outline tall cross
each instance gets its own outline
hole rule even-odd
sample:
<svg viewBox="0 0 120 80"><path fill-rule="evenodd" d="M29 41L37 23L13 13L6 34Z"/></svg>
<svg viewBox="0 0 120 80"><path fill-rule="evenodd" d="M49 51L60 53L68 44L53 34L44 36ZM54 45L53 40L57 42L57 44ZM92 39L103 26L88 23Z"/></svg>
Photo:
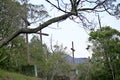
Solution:
<svg viewBox="0 0 120 80"><path fill-rule="evenodd" d="M37 34L41 35L40 36L41 45L42 47L42 35L46 36L50 36L48 35L50 34L42 33L42 28ZM39 25L41 25L40 23Z"/></svg>
<svg viewBox="0 0 120 80"><path fill-rule="evenodd" d="M41 45L42 47L42 35L46 36L50 36L48 35L50 34L42 33L42 30L40 30L39 35L40 35Z"/></svg>
<svg viewBox="0 0 120 80"><path fill-rule="evenodd" d="M75 49L74 48L74 44L72 40L72 46L71 50L72 50L73 62L74 64L74 53Z"/></svg>
<svg viewBox="0 0 120 80"><path fill-rule="evenodd" d="M46 33L42 33L42 30L39 30L41 31L36 33L40 35L41 47L42 45L42 35L47 36L48 36L50 35Z"/></svg>
<svg viewBox="0 0 120 80"><path fill-rule="evenodd" d="M30 54L29 45L28 38L28 34L26 34L26 38L27 50L27 61L29 65L30 63ZM36 34L40 34L41 45L42 47L42 35L49 36L49 34L43 33L42 33L41 29L39 33ZM27 29L27 26L26 27Z"/></svg>

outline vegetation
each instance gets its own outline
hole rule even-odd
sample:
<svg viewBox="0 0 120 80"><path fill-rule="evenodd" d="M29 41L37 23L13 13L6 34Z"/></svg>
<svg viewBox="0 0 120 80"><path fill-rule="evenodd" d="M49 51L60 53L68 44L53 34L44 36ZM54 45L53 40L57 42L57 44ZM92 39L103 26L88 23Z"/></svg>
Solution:
<svg viewBox="0 0 120 80"><path fill-rule="evenodd" d="M29 42L30 52L30 63L29 65L37 65L37 69L38 77L45 79L46 77L46 79L50 79L52 80L55 75L59 75L63 74L64 75L68 75L71 68L70 67L70 66L66 60L65 57L66 56L64 48L61 46L55 45L54 49L54 53L51 53L45 44L41 45L41 42L37 36L33 36L33 39L32 37L30 44ZM25 48L26 49L25 45L26 45L24 37L20 36L21 37L18 37L10 43L12 43L13 41L14 45L13 44L10 48L8 47L4 47L0 49L1 51L1 56L0 61L1 59L0 65L1 63L0 68L15 72L24 73L22 72L23 66L28 65L27 60L27 56L26 52ZM6 50L6 54L2 55ZM5 48L7 49L4 49Z"/></svg>
<svg viewBox="0 0 120 80"><path fill-rule="evenodd" d="M0 80L36 80L38 79L34 77L30 77L17 73L10 72L3 70L0 69Z"/></svg>
<svg viewBox="0 0 120 80"><path fill-rule="evenodd" d="M50 46L55 48L53 49L52 47L52 53L49 49L46 44L40 44L43 42L37 37L39 36L33 36L30 42L28 42L27 35L29 33L37 33L42 29L56 22L60 22L68 18L78 23L82 24L85 29L91 29L92 22L90 22L86 15L87 13L95 14L99 12L103 12L105 11L111 15L116 17L119 18L120 16L120 3L115 4L113 3L117 1L115 0L97 0L93 1L87 0L70 0L67 2L62 1L64 0L55 0L55 3L50 1L51 0L44 0L48 3L63 13L59 16L43 21L44 19L48 17L48 13L45 9L44 5L43 4L37 5L31 4L26 0L0 0L0 54L0 69L6 69L4 70L15 72L22 73L23 66L30 65L37 65L37 69L38 77L40 77L47 80L52 80L56 76L62 75L69 76L69 74L72 68L65 58L66 57L66 53L65 49L62 45L58 45ZM119 80L120 78L120 72L119 68L120 62L120 32L108 26L99 29L95 31L93 29L90 33L89 41L93 44L91 46L89 45L88 49L90 48L93 52L92 58L90 59L88 63L84 64L84 63L80 64L76 67L78 71L78 80ZM26 77L22 75L11 73L1 70L0 71L0 79L5 80L9 79L10 80L15 80L19 79L24 80L34 80L35 78L30 77ZM28 26L32 26L31 25L36 23L37 24L41 22L42 24L35 28L28 28ZM28 55L30 59L29 63L27 63L28 56L27 58ZM29 55L27 54L27 50L29 51ZM29 46L29 50L28 48L27 46ZM85 5L88 4L88 6Z"/></svg>
<svg viewBox="0 0 120 80"><path fill-rule="evenodd" d="M108 79L111 80L119 80L120 76L118 75L120 75L120 71L119 71L118 67L120 64L120 50L119 52L120 46L120 32L116 30L111 28L112 27L107 26L105 27L101 27L103 28L96 30L98 31L93 31L90 33L90 37L89 40L92 44L92 46L90 48L92 49L93 53L91 60L92 70L92 80L94 79L101 80L101 79L108 80Z"/></svg>

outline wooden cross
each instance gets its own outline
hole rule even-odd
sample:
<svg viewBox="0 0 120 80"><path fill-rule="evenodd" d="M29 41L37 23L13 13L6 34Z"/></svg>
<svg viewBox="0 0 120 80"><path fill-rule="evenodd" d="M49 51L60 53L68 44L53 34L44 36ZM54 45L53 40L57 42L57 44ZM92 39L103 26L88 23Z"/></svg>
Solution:
<svg viewBox="0 0 120 80"><path fill-rule="evenodd" d="M50 36L48 35L50 34L44 33L43 34L41 29L40 32L36 33L40 35L41 47L42 45L42 35L46 36Z"/></svg>
<svg viewBox="0 0 120 80"><path fill-rule="evenodd" d="M48 35L50 34L42 33L42 29L41 28L40 32L36 33L40 35L41 47L42 45L42 35L46 36L50 36ZM39 25L41 25L40 23Z"/></svg>
<svg viewBox="0 0 120 80"><path fill-rule="evenodd" d="M74 53L75 49L74 48L74 44L72 40L72 46L71 50L72 50L73 62L74 64Z"/></svg>
<svg viewBox="0 0 120 80"><path fill-rule="evenodd" d="M28 38L28 34L26 34L26 38L27 50L27 61L29 65L30 63L30 54L29 45ZM49 34L43 33L42 33L41 29L40 32L36 33L40 35L41 45L42 47L42 35L49 36Z"/></svg>

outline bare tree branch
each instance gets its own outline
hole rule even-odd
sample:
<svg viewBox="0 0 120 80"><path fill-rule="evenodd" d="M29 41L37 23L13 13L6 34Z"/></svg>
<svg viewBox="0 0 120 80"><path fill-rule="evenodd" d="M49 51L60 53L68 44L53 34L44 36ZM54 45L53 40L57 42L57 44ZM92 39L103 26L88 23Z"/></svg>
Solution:
<svg viewBox="0 0 120 80"><path fill-rule="evenodd" d="M9 42L17 36L22 33L35 33L48 26L53 23L58 22L64 20L69 17L71 16L75 16L79 18L81 21L82 22L84 23L84 19L83 21L81 14L79 17L79 12L83 12L81 11L85 12L88 11L89 13L89 11L93 12L94 11L99 12L98 8L99 10L100 7L98 6L103 6L102 9L105 9L101 11L105 11L104 10L107 12L110 14L107 9L109 8L105 8L107 7L103 5L105 4L103 3L107 3L105 2L109 0L105 0L103 1L98 3L96 2L91 2L89 3L93 3L97 4L93 7L89 8L90 7L86 8L81 8L83 7L78 8L79 4L83 1L85 2L86 1L88 2L88 0L74 0L70 0L71 8L69 11L69 12L65 10L64 10L60 7L60 3L58 1L57 4L53 4L50 0L44 0L46 1L53 6L59 10L63 11L64 13L65 11L65 14L51 19L45 22L36 28L32 29L28 28L25 29L25 28L20 29L16 31L8 37L0 41L0 47L1 47ZM83 18L86 20L87 20L87 18ZM56 0L59 1L61 0Z"/></svg>
<svg viewBox="0 0 120 80"><path fill-rule="evenodd" d="M73 1L73 0L70 0L71 6L72 8L74 4Z"/></svg>
<svg viewBox="0 0 120 80"><path fill-rule="evenodd" d="M81 0L78 0L77 3L78 6Z"/></svg>
<svg viewBox="0 0 120 80"><path fill-rule="evenodd" d="M70 16L74 14L69 13L67 14L65 14L61 16L53 18L47 21L36 28L32 29L27 28L23 28L16 31L8 37L0 41L0 47L4 46L5 45L17 36L22 33L35 33L46 27L51 24L59 21L64 20Z"/></svg>
<svg viewBox="0 0 120 80"><path fill-rule="evenodd" d="M58 6L57 6L48 0L46 0L46 1L59 10L64 12L67 13L69 13L59 7L59 3L58 1Z"/></svg>
<svg viewBox="0 0 120 80"><path fill-rule="evenodd" d="M111 13L110 13L107 8L103 5L104 8L107 13L113 16L115 15Z"/></svg>
<svg viewBox="0 0 120 80"><path fill-rule="evenodd" d="M104 1L97 4L97 5L92 8L86 8L78 9L78 11L82 11L91 10L95 10L98 6L103 5L104 2L105 4L106 0L104 0Z"/></svg>

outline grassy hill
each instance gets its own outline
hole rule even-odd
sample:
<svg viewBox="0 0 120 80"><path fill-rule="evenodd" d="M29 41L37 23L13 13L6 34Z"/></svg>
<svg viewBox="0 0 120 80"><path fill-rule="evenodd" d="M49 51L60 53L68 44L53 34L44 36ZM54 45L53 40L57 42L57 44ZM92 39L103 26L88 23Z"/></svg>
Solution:
<svg viewBox="0 0 120 80"><path fill-rule="evenodd" d="M21 74L15 73L10 72L3 70L0 69L0 80L37 80L37 78L33 77L26 76Z"/></svg>

